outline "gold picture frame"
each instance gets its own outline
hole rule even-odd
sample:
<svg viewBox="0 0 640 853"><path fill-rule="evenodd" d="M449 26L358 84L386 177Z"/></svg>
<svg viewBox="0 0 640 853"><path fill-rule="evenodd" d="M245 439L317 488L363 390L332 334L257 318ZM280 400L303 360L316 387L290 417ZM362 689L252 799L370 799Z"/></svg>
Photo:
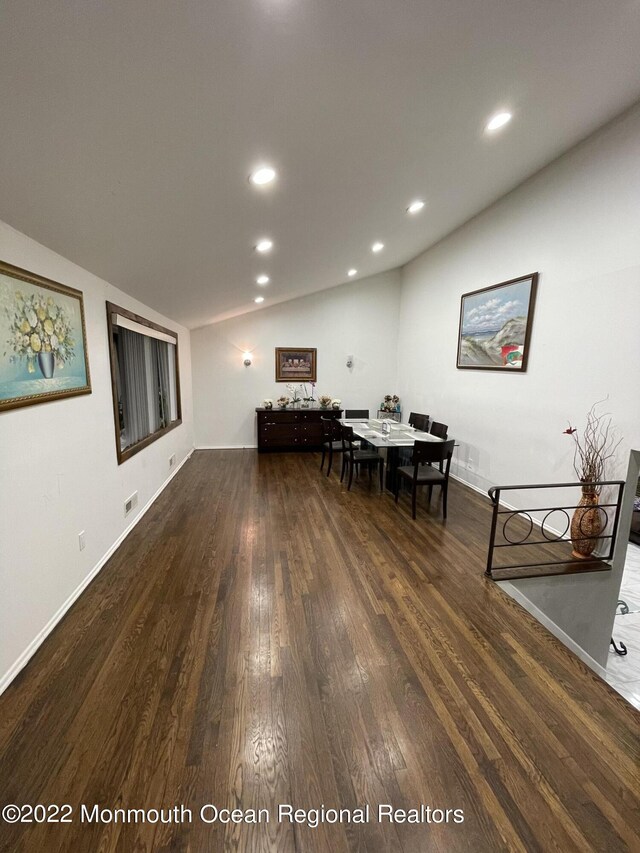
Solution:
<svg viewBox="0 0 640 853"><path fill-rule="evenodd" d="M82 292L7 263L0 262L0 411L91 393L91 385Z"/></svg>
<svg viewBox="0 0 640 853"><path fill-rule="evenodd" d="M276 382L317 382L317 349L300 347L296 348L288 348L276 347L275 355Z"/></svg>

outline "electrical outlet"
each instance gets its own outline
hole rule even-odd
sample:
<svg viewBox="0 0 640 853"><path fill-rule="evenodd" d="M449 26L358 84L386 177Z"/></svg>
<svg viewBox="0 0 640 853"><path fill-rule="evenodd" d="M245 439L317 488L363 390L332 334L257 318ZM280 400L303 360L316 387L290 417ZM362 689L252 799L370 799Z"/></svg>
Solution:
<svg viewBox="0 0 640 853"><path fill-rule="evenodd" d="M124 514L126 518L138 504L138 492L136 491L128 498L126 500L124 504Z"/></svg>
<svg viewBox="0 0 640 853"><path fill-rule="evenodd" d="M169 467L172 468L175 464L176 459L175 454L172 454L169 458Z"/></svg>
<svg viewBox="0 0 640 853"><path fill-rule="evenodd" d="M79 546L79 550L82 551L85 549L86 542L85 537L85 532L83 529L78 535Z"/></svg>

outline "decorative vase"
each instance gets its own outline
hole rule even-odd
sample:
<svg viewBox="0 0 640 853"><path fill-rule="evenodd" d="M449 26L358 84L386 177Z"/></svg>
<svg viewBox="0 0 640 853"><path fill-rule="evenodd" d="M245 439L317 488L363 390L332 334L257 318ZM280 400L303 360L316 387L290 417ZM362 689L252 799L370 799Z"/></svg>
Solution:
<svg viewBox="0 0 640 853"><path fill-rule="evenodd" d="M268 410L272 409L273 408L273 404L271 403L265 403L265 404L264 408Z"/></svg>
<svg viewBox="0 0 640 853"><path fill-rule="evenodd" d="M332 404L332 409L337 410L341 409L340 408L340 404Z"/></svg>
<svg viewBox="0 0 640 853"><path fill-rule="evenodd" d="M52 352L39 352L37 356L38 364L45 379L49 379L53 377L55 364L54 353Z"/></svg>
<svg viewBox="0 0 640 853"><path fill-rule="evenodd" d="M590 558L597 544L597 537L602 533L603 527L601 512L598 506L598 495L592 491L583 491L578 507L574 513L571 524L571 539L573 547L572 555L579 559L586 559Z"/></svg>

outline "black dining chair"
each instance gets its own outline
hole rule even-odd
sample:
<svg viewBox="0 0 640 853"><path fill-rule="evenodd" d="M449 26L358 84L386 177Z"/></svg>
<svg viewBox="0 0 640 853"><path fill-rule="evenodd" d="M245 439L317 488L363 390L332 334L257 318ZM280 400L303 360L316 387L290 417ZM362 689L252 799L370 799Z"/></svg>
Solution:
<svg viewBox="0 0 640 853"><path fill-rule="evenodd" d="M425 415L420 413L410 412L408 419L408 424L416 429L420 428L415 424L419 423L423 423L425 418L428 424L430 419L428 415Z"/></svg>
<svg viewBox="0 0 640 853"><path fill-rule="evenodd" d="M427 415L416 413L412 413L413 419L412 423L410 419L410 425L414 427L417 430L424 432L429 432L430 417Z"/></svg>
<svg viewBox="0 0 640 853"><path fill-rule="evenodd" d="M369 410L361 409L347 409L344 413L344 419L348 420L355 419L360 419L369 420Z"/></svg>
<svg viewBox="0 0 640 853"><path fill-rule="evenodd" d="M433 421L431 425L430 434L436 437L446 441L448 437L448 425L438 422ZM443 473L443 462L441 459L439 466L440 472Z"/></svg>
<svg viewBox="0 0 640 853"><path fill-rule="evenodd" d="M384 462L383 458L374 448L364 450L358 449L355 443L353 428L347 425L342 424L341 429L342 451L343 458L340 482L343 481L347 468L349 469L348 486L349 491L352 485L354 469L358 466L367 465L369 473L369 482L371 485L371 473L373 468L377 466L379 469L380 485L380 490L383 491Z"/></svg>
<svg viewBox="0 0 640 853"><path fill-rule="evenodd" d="M334 418L320 417L323 434L322 456L320 469L322 472L326 456L328 455L328 459L327 478L331 471L334 453L342 453L343 449L341 435L340 423Z"/></svg>
<svg viewBox="0 0 640 853"><path fill-rule="evenodd" d="M429 432L429 427L430 417L427 415L419 413L411 412L408 419L408 424L415 429L422 432ZM400 463L404 465L409 464L411 459L411 448L405 447L400 449Z"/></svg>
<svg viewBox="0 0 640 853"><path fill-rule="evenodd" d="M448 425L438 422L434 421L431 423L430 434L435 436L444 440L446 440L448 436Z"/></svg>
<svg viewBox="0 0 640 853"><path fill-rule="evenodd" d="M431 424L430 434L436 437L446 441L448 434L448 425L438 422L433 421ZM440 461L439 467L441 474L443 471L443 463L444 462Z"/></svg>
<svg viewBox="0 0 640 853"><path fill-rule="evenodd" d="M395 502L398 502L400 486L403 479L411 484L412 498L412 519L416 519L416 507L417 489L422 486L427 486L429 490L428 497L430 504L434 485L442 488L443 506L443 518L447 519L447 500L450 466L455 443L454 440L441 442L423 441L417 440L414 446L411 466L400 466L396 472L396 479ZM444 464L444 471L430 465L434 462L440 465Z"/></svg>

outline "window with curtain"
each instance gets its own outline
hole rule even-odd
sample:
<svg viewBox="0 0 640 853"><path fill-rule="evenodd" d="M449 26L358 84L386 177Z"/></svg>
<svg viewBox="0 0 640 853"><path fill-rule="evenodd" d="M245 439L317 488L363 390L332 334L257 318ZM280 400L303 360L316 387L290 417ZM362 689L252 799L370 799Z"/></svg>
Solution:
<svg viewBox="0 0 640 853"><path fill-rule="evenodd" d="M178 365L178 334L108 302L107 309L117 453L119 464L181 423Z"/></svg>

